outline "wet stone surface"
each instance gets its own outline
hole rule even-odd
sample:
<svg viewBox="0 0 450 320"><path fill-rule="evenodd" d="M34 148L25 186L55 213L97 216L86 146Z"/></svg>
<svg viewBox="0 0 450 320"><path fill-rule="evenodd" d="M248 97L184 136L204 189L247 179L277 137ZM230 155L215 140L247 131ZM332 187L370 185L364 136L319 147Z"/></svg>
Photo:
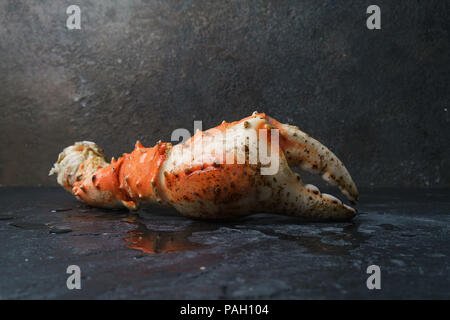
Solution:
<svg viewBox="0 0 450 320"><path fill-rule="evenodd" d="M213 299L265 299L356 298L370 299L391 298L450 298L449 259L450 190L362 190L359 210L361 214L350 223L308 223L292 218L266 214L261 214L226 222L193 221L183 217L173 210L156 207L145 208L135 213L94 209L78 202L69 194L57 188L0 188L0 299L60 298L65 299L86 298ZM381 290L368 290L366 286L366 269L371 263L381 267ZM74 264L81 268L82 290L68 290L66 268Z"/></svg>

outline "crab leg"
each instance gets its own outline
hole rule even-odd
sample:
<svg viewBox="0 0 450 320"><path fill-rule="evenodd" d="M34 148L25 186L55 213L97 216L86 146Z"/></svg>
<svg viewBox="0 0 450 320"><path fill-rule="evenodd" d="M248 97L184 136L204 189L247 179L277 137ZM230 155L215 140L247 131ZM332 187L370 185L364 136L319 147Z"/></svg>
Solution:
<svg viewBox="0 0 450 320"><path fill-rule="evenodd" d="M325 180L339 187L349 200L356 202L358 198L357 189L348 172L340 160L329 150L319 142L301 131L296 127L282 124L262 113L256 113L239 121L228 123L224 122L217 127L203 132L200 131L186 143L173 146L169 143L159 143L151 148L146 148L138 141L133 152L107 163L100 148L92 142L79 142L67 148L61 153L50 174L57 173L57 181L80 200L94 206L110 208L125 207L135 211L141 204L152 202L173 207L185 216L199 218L224 218L241 216L259 212L270 212L316 220L343 220L352 218L357 212L331 195L323 194L314 186L302 183L300 176L292 171L289 164L314 173L320 173ZM256 163L250 161L251 149L259 153L262 144L252 142L233 144L235 138L253 136L263 140L271 152L271 165L275 162L278 166L275 172L267 175L262 173L261 166L266 164L259 159ZM200 161L192 161L190 153L187 157L181 156L183 152L193 147L201 149ZM273 149L272 135L261 135L263 131L277 130L279 134L279 149ZM240 161L235 151L241 151L244 155L244 161ZM232 160L224 163L223 159Z"/></svg>
<svg viewBox="0 0 450 320"><path fill-rule="evenodd" d="M165 159L172 144L160 143L151 148L144 148L141 143L137 142L134 150L129 154L125 154L117 160L113 158L110 164L106 162L102 151L94 142L82 141L64 149L49 174L57 174L57 181L80 200L97 207L113 208L124 206L131 210L137 209L140 203L151 202L162 203L158 191L160 180L160 168Z"/></svg>

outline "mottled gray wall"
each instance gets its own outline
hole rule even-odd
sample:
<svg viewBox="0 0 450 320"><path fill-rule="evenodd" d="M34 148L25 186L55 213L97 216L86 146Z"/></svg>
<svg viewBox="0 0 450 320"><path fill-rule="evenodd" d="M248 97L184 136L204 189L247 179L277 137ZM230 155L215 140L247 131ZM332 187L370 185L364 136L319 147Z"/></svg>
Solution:
<svg viewBox="0 0 450 320"><path fill-rule="evenodd" d="M145 145L152 145L159 139L169 141L172 130L181 127L193 129L193 120L203 120L205 127L242 118L255 110L263 111L284 122L296 124L331 148L343 160L359 186L450 186L450 153L448 145L450 117L449 5L449 1L316 1L196 1L137 0L129 1L95 0L88 1L0 0L0 185L55 185L54 178L47 177L47 172L63 148L77 140L93 140L104 148L108 156L130 151L138 138ZM371 4L380 5L382 12L382 30L370 31L365 27L366 9ZM82 12L82 30L69 31L66 27L66 8L71 4L80 5Z"/></svg>

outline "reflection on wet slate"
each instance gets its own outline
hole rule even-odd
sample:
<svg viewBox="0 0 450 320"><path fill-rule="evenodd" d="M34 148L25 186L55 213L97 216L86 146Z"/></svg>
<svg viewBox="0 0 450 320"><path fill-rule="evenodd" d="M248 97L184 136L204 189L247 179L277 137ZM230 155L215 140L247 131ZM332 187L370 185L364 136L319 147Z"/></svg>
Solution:
<svg viewBox="0 0 450 320"><path fill-rule="evenodd" d="M74 209L70 208L56 208L58 209L54 209L50 210L50 212L55 213L59 212L70 211Z"/></svg>
<svg viewBox="0 0 450 320"><path fill-rule="evenodd" d="M10 225L15 227L18 228L28 230L47 229L48 227L44 224L39 223L21 222L13 222L15 223L10 223Z"/></svg>
<svg viewBox="0 0 450 320"><path fill-rule="evenodd" d="M361 203L358 208L361 213L352 222L338 223L309 223L290 217L262 214L229 221L205 221L188 219L169 209L152 206L133 213L125 210L104 210L89 207L74 200L70 194L55 188L2 188L0 195L0 244L0 299L29 298L91 298L236 299L259 298L263 299L340 298L448 298L450 259L448 244L450 237L450 191L440 190L428 193L397 190L361 190ZM72 264L80 265L83 276L83 289L77 292L66 290L66 267ZM367 278L366 267L372 264L380 265L382 274L382 290L377 292L368 290L365 284Z"/></svg>
<svg viewBox="0 0 450 320"><path fill-rule="evenodd" d="M265 234L275 236L279 239L294 242L301 246L306 248L308 252L318 254L341 255L359 246L368 239L370 235L358 232L358 223L350 223L342 228L336 228L332 231L328 231L323 228L318 234L313 236L309 235L302 235L301 233L297 235L292 235L276 232L269 230L260 230Z"/></svg>
<svg viewBox="0 0 450 320"><path fill-rule="evenodd" d="M59 228L51 227L49 231L50 233L57 234L62 234L72 232L72 230L71 229Z"/></svg>
<svg viewBox="0 0 450 320"><path fill-rule="evenodd" d="M146 253L155 254L173 252L179 252L188 250L192 250L204 246L190 241L188 237L192 235L192 231L186 231L174 232L150 230L142 223L135 219L130 219L128 222L138 227L134 229L126 232L129 236L123 239L130 244L125 247L138 250Z"/></svg>

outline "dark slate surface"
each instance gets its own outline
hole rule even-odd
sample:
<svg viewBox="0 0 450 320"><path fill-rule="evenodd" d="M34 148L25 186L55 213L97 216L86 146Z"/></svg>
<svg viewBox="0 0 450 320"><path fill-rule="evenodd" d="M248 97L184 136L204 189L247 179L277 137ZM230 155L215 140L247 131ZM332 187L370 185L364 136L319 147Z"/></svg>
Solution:
<svg viewBox="0 0 450 320"><path fill-rule="evenodd" d="M172 0L80 0L82 31L68 31L66 27L66 9L74 0L5 0L0 3L0 145L8 145L8 152L0 152L0 185L55 185L54 179L48 179L47 172L62 148L79 140L92 140L104 148L109 157L129 152L138 138L145 145L153 145L157 140L170 141L170 135L175 128L186 128L193 132L193 120L202 120L205 128L218 125L222 120L233 121L248 115L255 110L264 111L283 122L295 124L330 147L348 166L358 186L450 186L450 151L448 147L450 107L449 1L376 0L381 9L382 30L371 31L366 28L366 8L374 2L363 0L277 0L269 1L235 0L186 1Z"/></svg>
<svg viewBox="0 0 450 320"><path fill-rule="evenodd" d="M153 207L142 209L136 214L93 209L79 203L63 190L52 188L0 188L0 299L62 298L67 299L85 298L110 299L126 298L165 299L274 299L359 298L368 299L391 298L450 298L449 255L450 190L421 191L392 189L378 190L363 190L359 207L361 214L350 223L302 223L293 218L261 214L229 222L215 222L195 221L182 217L172 210ZM79 265L82 273L82 289L69 291L66 287L66 267L73 264ZM375 263L381 267L381 291L369 291L366 287L366 267Z"/></svg>

